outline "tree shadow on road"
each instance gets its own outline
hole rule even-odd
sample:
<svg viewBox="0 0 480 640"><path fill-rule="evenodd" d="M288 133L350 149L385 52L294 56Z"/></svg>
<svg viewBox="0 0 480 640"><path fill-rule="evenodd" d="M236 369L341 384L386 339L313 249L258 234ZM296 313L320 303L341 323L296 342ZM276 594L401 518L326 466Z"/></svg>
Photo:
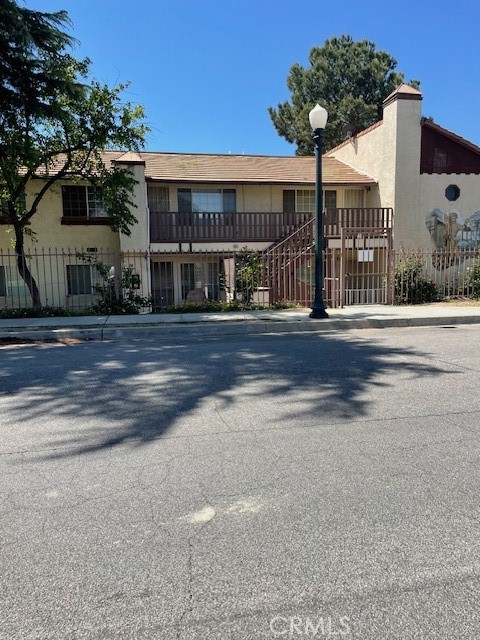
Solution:
<svg viewBox="0 0 480 640"><path fill-rule="evenodd" d="M269 415L261 414L262 425L278 428L283 419L305 425L328 421L334 424L368 417L379 397L373 390L380 385L386 387L380 396L386 402L398 377L428 378L453 373L433 364L429 355L414 349L392 348L383 340L345 334L303 334L238 337L215 339L185 339L178 343L164 342L99 343L70 346L33 346L2 349L0 371L2 382L0 397L6 405L4 432L22 448L22 433L38 430L41 435L29 453L38 459L59 458L90 454L124 445L141 446L163 437L188 436L191 421L191 433L196 433L200 419L198 415L207 403L214 404L219 417L219 429L224 431L250 429L259 418L254 412L266 402L270 408ZM230 420L222 420L222 414L230 411ZM211 424L209 434L216 429Z"/></svg>

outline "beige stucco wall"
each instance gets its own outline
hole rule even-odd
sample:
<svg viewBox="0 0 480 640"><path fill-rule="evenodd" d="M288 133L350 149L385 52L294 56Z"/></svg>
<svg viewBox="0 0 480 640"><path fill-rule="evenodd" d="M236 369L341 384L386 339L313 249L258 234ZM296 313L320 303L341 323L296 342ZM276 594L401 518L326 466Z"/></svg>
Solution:
<svg viewBox="0 0 480 640"><path fill-rule="evenodd" d="M191 188L236 189L236 203L237 213L283 212L283 191L288 189L301 190L314 190L316 186L301 184L269 185L207 184L163 184L159 182L154 185L166 187L169 191L169 211L178 212L178 200L177 189L182 188ZM325 190L337 190L337 207L344 207L344 194L347 189L365 189L361 187L352 187L325 185ZM378 195L376 185L372 185L369 192L365 191L365 206L378 206Z"/></svg>
<svg viewBox="0 0 480 640"><path fill-rule="evenodd" d="M402 246L411 247L418 243L420 231L417 212L420 204L420 154L421 132L421 101L417 99L396 99L384 108L383 123L328 154L345 162L351 166L372 176L378 181L378 189L370 193L367 200L371 206L394 207L394 246Z"/></svg>
<svg viewBox="0 0 480 640"><path fill-rule="evenodd" d="M107 251L118 251L120 247L118 233L113 231L106 225L62 225L62 207L61 184L70 184L66 181L57 184L48 191L40 203L37 213L33 216L30 227L35 234L33 237L26 237L26 248L33 248L39 251L45 248L75 248L79 249L93 247ZM13 236L10 225L0 225L0 247L4 250L11 248ZM27 209L41 185L40 180L35 180L28 185L26 195Z"/></svg>
<svg viewBox="0 0 480 640"><path fill-rule="evenodd" d="M40 289L42 304L54 306L85 307L93 301L93 296L67 296L67 265L82 264L76 255L77 252L84 252L88 249L97 249L96 253L89 254L109 265L114 253L120 250L119 234L112 231L108 225L62 225L62 205L61 184L70 184L65 181L57 184L48 191L40 202L38 210L32 219L30 227L34 235L25 237L25 250L31 256L28 260L28 265ZM18 273L13 247L13 228L9 225L0 225L0 265L6 268L8 296L0 298L0 306L30 306L31 300L27 287ZM43 183L35 179L27 186L26 203L28 208Z"/></svg>
<svg viewBox="0 0 480 640"><path fill-rule="evenodd" d="M383 124L378 127L359 137L352 139L342 147L325 155L335 157L358 170L365 173L378 181L378 186L372 186L366 200L366 206L373 206L393 207L394 198L392 177L394 166L385 149L387 142L390 144L391 133L386 134Z"/></svg>
<svg viewBox="0 0 480 640"><path fill-rule="evenodd" d="M150 286L150 252L161 251L178 251L178 243L149 245L148 209L143 164L127 165L138 182L134 191L133 198L137 205L133 212L138 221L128 236L113 232L108 225L89 224L62 225L63 208L61 186L69 181L59 182L45 194L32 221L31 228L34 233L33 238L26 238L26 249L31 252L30 268L40 287L43 304L73 306L85 306L93 300L87 296L67 296L67 265L82 264L76 253L91 250L90 255L94 255L105 264L119 266L115 259L120 250L130 256L141 279L143 293L147 294ZM283 208L283 189L314 189L313 185L232 185L216 185L222 188L232 188L236 190L238 212L281 212ZM28 306L29 294L16 269L12 246L13 235L8 232L8 225L0 225L0 249L3 253L1 264L8 267L11 291L16 291L17 301L0 299L0 306ZM226 242L222 243L209 242L185 246L185 251L229 251L241 249L245 243ZM27 207L31 203L43 182L32 181L27 190ZM175 211L177 207L177 189L186 185L169 185L170 199L170 210ZM326 189L335 189L337 193L337 207L345 206L345 186L332 187L327 185ZM363 191L366 205L374 206L374 201L377 197L375 186L369 192ZM251 249L264 250L273 244L268 242L253 242L248 245ZM47 257L41 256L46 249Z"/></svg>
<svg viewBox="0 0 480 640"><path fill-rule="evenodd" d="M396 127L395 168L395 190L394 209L395 215L394 238L394 247L414 248L418 246L420 233L417 213L420 200L420 158L421 136L421 101L399 99L384 109L384 124L391 118L391 127L387 126L387 131Z"/></svg>
<svg viewBox="0 0 480 640"><path fill-rule="evenodd" d="M433 210L437 209L447 216L451 213L456 213L458 217L458 222L462 224L466 222L468 227L469 218L476 212L480 212L480 176L476 175L442 174L421 174L420 179L420 206L418 212L418 220L421 231L422 246L437 248L426 226L426 219ZM445 195L445 189L450 185L455 185L459 187L461 196L455 201L449 201Z"/></svg>
<svg viewBox="0 0 480 640"><path fill-rule="evenodd" d="M120 234L120 248L122 252L126 252L133 257L132 264L135 268L135 272L140 276L142 291L142 295L147 295L150 290L150 262L148 254L149 240L149 216L147 200L147 189L145 179L145 165L141 164L129 165L124 163L123 168L129 170L132 174L137 183L134 188L132 196L132 200L137 206L132 208L132 212L138 222L130 228L131 234L128 236L124 234Z"/></svg>
<svg viewBox="0 0 480 640"><path fill-rule="evenodd" d="M148 247L149 239L149 223L148 216L147 195L145 179L145 168L143 164L127 165L122 167L131 172L136 182L131 199L137 206L130 209L137 220L137 224L133 225L130 229L130 235L120 234L120 247L122 251L133 251L144 250Z"/></svg>
<svg viewBox="0 0 480 640"><path fill-rule="evenodd" d="M394 246L408 249L423 248L433 248L435 245L426 224L426 217L435 209L439 209L443 214L457 213L459 222L464 222L476 211L480 211L480 178L475 175L441 174L420 174L421 138L421 100L398 100L386 108L384 112L385 117L391 118L391 126L386 128L391 131L396 125L395 182L395 192L394 209L395 215ZM457 185L460 189L460 197L454 202L448 201L445 195L445 188L452 184Z"/></svg>

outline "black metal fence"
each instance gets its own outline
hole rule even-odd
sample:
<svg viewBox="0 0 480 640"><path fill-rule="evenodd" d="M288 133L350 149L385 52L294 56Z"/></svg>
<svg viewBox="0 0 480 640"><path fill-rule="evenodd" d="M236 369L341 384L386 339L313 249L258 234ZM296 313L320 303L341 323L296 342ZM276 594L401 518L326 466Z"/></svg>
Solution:
<svg viewBox="0 0 480 640"><path fill-rule="evenodd" d="M208 304L214 302L247 306L269 306L286 302L309 306L313 298L314 258L310 225L306 225L300 240L298 231L293 236L265 251L253 251L245 249L221 251L213 250L189 252L136 252L88 251L80 249L33 249L26 254L25 259L40 294L40 304L44 307L60 307L72 312L89 310L108 311L107 301L132 301L132 306L126 308L140 312L159 311L186 305ZM426 250L388 252L389 268L379 267L380 259L386 261L385 247L379 245L364 251L348 249L348 254L337 248L326 248L325 253L325 299L330 307L352 304L393 303L418 303L444 299L480 297L480 250L460 249L454 252ZM17 266L17 257L13 250L0 250L0 308L17 309L32 306L32 283L21 278Z"/></svg>

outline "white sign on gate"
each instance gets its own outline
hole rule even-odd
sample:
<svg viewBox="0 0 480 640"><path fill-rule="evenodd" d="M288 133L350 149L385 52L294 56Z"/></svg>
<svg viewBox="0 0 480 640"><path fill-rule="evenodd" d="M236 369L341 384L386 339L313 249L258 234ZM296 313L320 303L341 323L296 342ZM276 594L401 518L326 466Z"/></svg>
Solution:
<svg viewBox="0 0 480 640"><path fill-rule="evenodd" d="M372 249L359 249L358 252L358 262L373 262L374 260L374 250Z"/></svg>

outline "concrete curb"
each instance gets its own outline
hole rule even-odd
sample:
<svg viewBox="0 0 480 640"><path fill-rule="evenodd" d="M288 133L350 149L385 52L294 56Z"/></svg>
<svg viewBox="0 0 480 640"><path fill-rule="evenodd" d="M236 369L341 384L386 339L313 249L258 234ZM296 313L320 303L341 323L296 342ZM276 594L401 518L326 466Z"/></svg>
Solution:
<svg viewBox="0 0 480 640"><path fill-rule="evenodd" d="M232 335L250 335L272 333L325 333L335 331L346 331L356 329L377 329L431 326L448 326L466 324L480 324L480 316L447 316L441 317L407 318L374 318L326 320L284 321L262 321L258 320L222 322L211 322L176 324L127 325L90 327L71 327L46 329L14 328L0 331L0 339L11 338L38 340L72 338L101 341L160 339L172 339L184 336L195 337L212 337Z"/></svg>

